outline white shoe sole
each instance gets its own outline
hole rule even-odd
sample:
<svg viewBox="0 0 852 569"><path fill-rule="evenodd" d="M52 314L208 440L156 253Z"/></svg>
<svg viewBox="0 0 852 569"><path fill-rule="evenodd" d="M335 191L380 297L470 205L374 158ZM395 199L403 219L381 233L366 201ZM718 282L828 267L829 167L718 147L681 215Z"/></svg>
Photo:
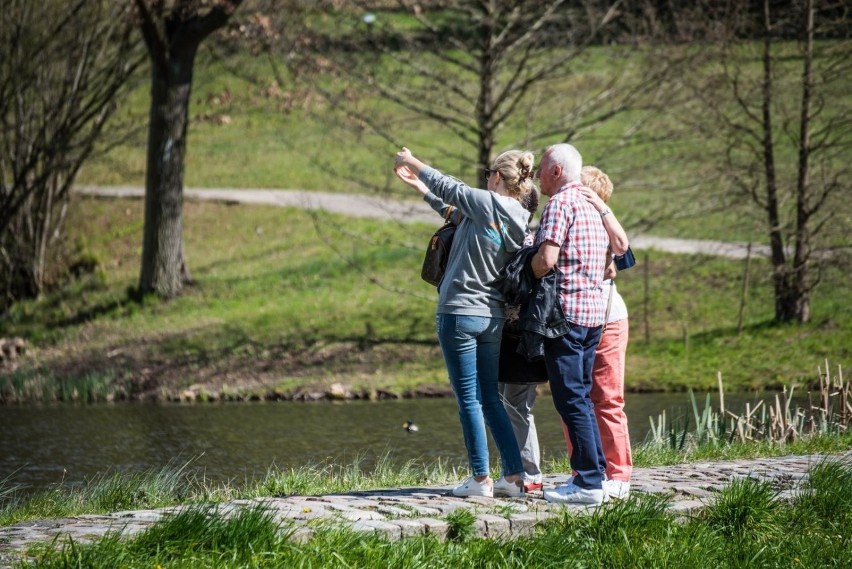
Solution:
<svg viewBox="0 0 852 569"><path fill-rule="evenodd" d="M546 502L564 504L589 505L598 505L603 503L606 498L606 494L601 490L582 490L568 494L562 494L554 490L547 490L543 492Z"/></svg>

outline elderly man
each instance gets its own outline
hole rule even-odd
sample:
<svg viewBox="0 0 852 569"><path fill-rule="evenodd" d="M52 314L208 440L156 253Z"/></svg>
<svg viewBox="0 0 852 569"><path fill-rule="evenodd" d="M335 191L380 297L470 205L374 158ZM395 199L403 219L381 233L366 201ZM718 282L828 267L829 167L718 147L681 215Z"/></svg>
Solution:
<svg viewBox="0 0 852 569"><path fill-rule="evenodd" d="M572 449L570 460L575 476L566 484L544 492L545 499L551 502L575 504L601 504L606 497L602 484L606 465L599 432L590 397L593 363L605 316L605 310L600 289L606 261L608 237L601 218L610 211L599 213L585 198L581 192L582 159L578 151L570 144L557 144L548 148L543 155L537 175L542 193L550 198L543 212L536 240L540 247L530 264L537 279L555 269L559 303L569 331L562 336L544 339L544 352L554 404L569 430Z"/></svg>

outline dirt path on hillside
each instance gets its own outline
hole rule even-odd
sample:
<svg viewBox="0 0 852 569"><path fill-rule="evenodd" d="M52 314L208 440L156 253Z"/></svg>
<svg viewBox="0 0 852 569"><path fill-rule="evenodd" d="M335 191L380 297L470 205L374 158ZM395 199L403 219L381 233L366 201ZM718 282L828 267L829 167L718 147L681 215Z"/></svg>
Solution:
<svg viewBox="0 0 852 569"><path fill-rule="evenodd" d="M406 222L436 223L436 214L425 202L418 200L405 201L385 197L283 189L243 189L229 188L201 189L187 188L184 195L188 199L302 208L353 216ZM672 238L640 234L630 234L631 247L635 250L654 249L669 253L714 255L734 259L744 259L747 255L748 245L744 243ZM144 188L125 186L77 186L74 191L78 194L108 198L144 198ZM752 256L769 256L769 247L752 245Z"/></svg>

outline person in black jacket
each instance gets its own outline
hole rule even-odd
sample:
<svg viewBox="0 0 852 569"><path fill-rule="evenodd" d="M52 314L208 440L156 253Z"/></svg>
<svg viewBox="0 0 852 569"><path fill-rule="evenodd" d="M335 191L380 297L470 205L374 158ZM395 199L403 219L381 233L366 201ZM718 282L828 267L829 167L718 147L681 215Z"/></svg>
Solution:
<svg viewBox="0 0 852 569"><path fill-rule="evenodd" d="M524 467L524 488L526 492L542 489L542 475L538 439L535 418L532 412L537 395L537 385L547 381L546 369L542 361L530 362L517 351L522 333L518 325L522 307L520 303L507 306L500 356L500 376L499 390L503 405L510 419ZM538 283L529 270L529 261L537 250L532 244L536 233L531 230L524 242L525 246L514 258L500 282L513 290L503 290L514 297L524 297L528 288ZM538 192L530 192L523 205L530 213L530 223L537 211L539 203Z"/></svg>

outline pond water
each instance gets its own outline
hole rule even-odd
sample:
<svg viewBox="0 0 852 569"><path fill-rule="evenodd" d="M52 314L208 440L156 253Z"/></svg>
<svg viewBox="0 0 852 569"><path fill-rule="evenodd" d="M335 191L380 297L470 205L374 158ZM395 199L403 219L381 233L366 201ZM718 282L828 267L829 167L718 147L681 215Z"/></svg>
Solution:
<svg viewBox="0 0 852 569"><path fill-rule="evenodd" d="M0 407L0 488L3 481L31 489L44 489L56 484L74 485L107 473L157 471L168 465L181 466L192 459L191 468L211 481L239 483L263 476L270 466L285 468L330 462L346 466L358 460L367 469L386 453L396 462L415 460L429 465L440 459L455 465L467 464L454 398L379 401L324 402L312 403L276 402L208 404L143 404L12 406ZM644 441L649 429L649 418L666 409L667 417L693 415L688 394L629 394L625 397L633 443ZM544 458L564 456L565 450L560 427L549 394L542 394L534 411ZM746 402L775 398L773 394L726 395L726 407L740 412ZM407 419L416 422L420 431L411 434L401 427ZM699 395L699 409L703 408L705 395Z"/></svg>

